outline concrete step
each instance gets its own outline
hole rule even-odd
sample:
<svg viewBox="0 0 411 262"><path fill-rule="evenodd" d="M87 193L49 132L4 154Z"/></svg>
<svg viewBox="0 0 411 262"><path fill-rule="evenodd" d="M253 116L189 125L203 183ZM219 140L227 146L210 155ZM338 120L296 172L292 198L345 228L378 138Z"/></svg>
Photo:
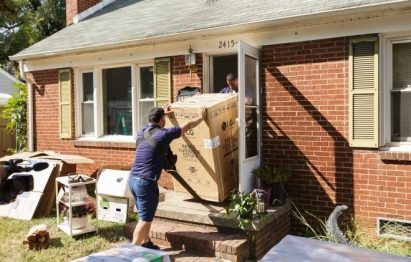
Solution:
<svg viewBox="0 0 411 262"><path fill-rule="evenodd" d="M169 247L175 250L181 250L193 252L206 256L205 259L213 259L215 260L199 260L202 261L219 261L215 259L221 259L232 261L244 261L248 258L249 252L249 244L245 236L237 234L222 233L218 232L216 228L181 224L173 222L155 220L152 224L150 235L151 240L156 244L163 246ZM136 224L136 221L125 225L125 232L128 237L131 238Z"/></svg>

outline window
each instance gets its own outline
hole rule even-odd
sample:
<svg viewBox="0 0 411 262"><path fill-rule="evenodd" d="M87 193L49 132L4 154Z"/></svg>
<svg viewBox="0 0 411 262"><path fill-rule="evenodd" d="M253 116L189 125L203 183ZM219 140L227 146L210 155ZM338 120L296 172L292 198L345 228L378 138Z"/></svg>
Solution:
<svg viewBox="0 0 411 262"><path fill-rule="evenodd" d="M94 82L93 78L94 76L93 72L85 72L81 74L82 88L82 100L81 104L82 124L82 135L94 135Z"/></svg>
<svg viewBox="0 0 411 262"><path fill-rule="evenodd" d="M104 135L132 135L132 96L131 73L131 67L120 67L118 68L102 69L103 111L103 119Z"/></svg>
<svg viewBox="0 0 411 262"><path fill-rule="evenodd" d="M149 110L154 106L154 81L153 70L154 70L153 66L148 66L139 68L140 81L139 106L139 113L138 111L139 119L138 128L141 129L148 121L147 115Z"/></svg>
<svg viewBox="0 0 411 262"><path fill-rule="evenodd" d="M96 140L106 141L131 142L135 137L139 129L148 123L148 112L152 107L170 103L171 97L170 58L156 58L152 63L129 65L114 67L95 68L92 70L75 70L77 79L76 86L77 90L76 95L76 137L85 140Z"/></svg>
<svg viewBox="0 0 411 262"><path fill-rule="evenodd" d="M391 92L392 116L392 135L391 140L396 142L401 141L411 141L411 42L406 43L394 43L392 47L392 88Z"/></svg>

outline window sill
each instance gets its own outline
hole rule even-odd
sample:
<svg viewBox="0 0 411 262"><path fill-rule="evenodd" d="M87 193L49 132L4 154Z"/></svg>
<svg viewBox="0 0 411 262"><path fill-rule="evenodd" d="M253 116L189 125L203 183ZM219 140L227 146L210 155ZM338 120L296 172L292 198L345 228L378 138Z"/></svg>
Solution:
<svg viewBox="0 0 411 262"><path fill-rule="evenodd" d="M109 148L130 148L135 149L136 143L135 139L133 137L129 136L106 136L104 137L99 138L89 137L81 137L74 141L74 145L77 147L88 147Z"/></svg>
<svg viewBox="0 0 411 262"><path fill-rule="evenodd" d="M388 146L381 148L380 147L379 156L381 160L392 161L411 161L411 145L404 145L402 146Z"/></svg>

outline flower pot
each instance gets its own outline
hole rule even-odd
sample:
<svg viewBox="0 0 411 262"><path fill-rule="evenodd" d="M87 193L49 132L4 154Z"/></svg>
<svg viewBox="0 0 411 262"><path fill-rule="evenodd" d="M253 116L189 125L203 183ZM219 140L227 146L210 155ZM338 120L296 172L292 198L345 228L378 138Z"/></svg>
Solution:
<svg viewBox="0 0 411 262"><path fill-rule="evenodd" d="M286 195L284 189L284 187L281 182L279 182L272 185L272 193L271 204L274 206L281 206L285 204L286 199Z"/></svg>
<svg viewBox="0 0 411 262"><path fill-rule="evenodd" d="M88 216L83 216L81 217L72 217L72 229L80 229L86 227L88 222ZM68 217L65 217L64 220L64 221L68 226L69 224Z"/></svg>
<svg viewBox="0 0 411 262"><path fill-rule="evenodd" d="M271 205L272 201L271 203L272 195L272 187L264 186L263 189L265 191L266 195L266 205Z"/></svg>

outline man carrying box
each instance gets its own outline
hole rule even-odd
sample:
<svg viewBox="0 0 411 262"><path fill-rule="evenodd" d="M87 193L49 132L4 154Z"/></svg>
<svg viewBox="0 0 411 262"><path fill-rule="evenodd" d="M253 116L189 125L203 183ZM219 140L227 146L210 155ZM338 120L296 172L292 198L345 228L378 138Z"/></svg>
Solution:
<svg viewBox="0 0 411 262"><path fill-rule="evenodd" d="M139 220L133 234L133 244L153 249L160 249L150 241L149 234L150 228L157 208L159 197L159 191L157 181L159 180L169 146L172 141L182 136L189 130L197 126L205 118L206 112L205 107L201 107L198 112L198 117L185 123L180 127L164 128L166 119L165 115L171 114L170 106L166 106L164 109L156 107L150 110L148 116L149 124L139 131L137 137L137 142L135 159L133 164L128 182L129 186L134 198L138 212Z"/></svg>

